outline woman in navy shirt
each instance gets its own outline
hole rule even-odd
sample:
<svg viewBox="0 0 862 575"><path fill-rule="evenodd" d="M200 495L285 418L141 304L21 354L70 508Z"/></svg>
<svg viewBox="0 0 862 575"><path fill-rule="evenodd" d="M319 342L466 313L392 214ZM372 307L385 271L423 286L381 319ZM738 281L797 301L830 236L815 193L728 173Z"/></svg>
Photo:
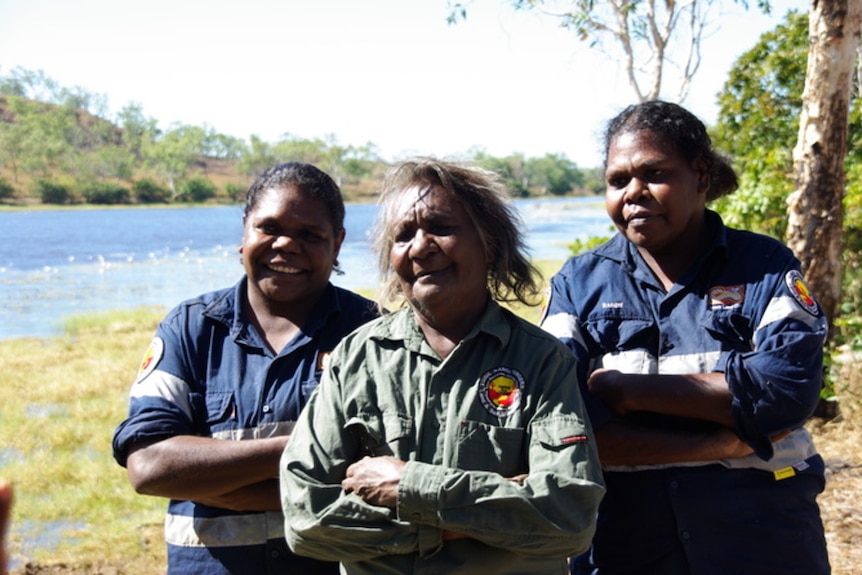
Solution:
<svg viewBox="0 0 862 575"><path fill-rule="evenodd" d="M248 189L241 252L245 275L235 286L187 300L169 313L159 326L131 390L129 417L116 429L113 445L115 459L127 469L132 484L139 493L171 498L165 525L169 573L210 575L245 574L337 574L337 563L325 563L293 555L285 542L278 481L278 462L296 419L319 380L327 354L344 335L377 315L375 303L329 283L344 236L344 207L339 188L329 176L309 164L287 163L266 170Z"/></svg>
<svg viewBox="0 0 862 575"><path fill-rule="evenodd" d="M824 485L824 465L803 425L819 401L826 319L803 279L798 261L783 244L765 236L727 228L706 203L736 189L737 178L727 161L713 151L704 124L679 105L652 101L627 108L608 124L605 141L606 209L619 233L600 248L569 260L552 280L551 296L541 325L569 345L580 361L589 413L594 426L608 491L600 507L592 553L573 561L573 572L602 574L701 575L823 575L829 573L824 534L816 499Z"/></svg>

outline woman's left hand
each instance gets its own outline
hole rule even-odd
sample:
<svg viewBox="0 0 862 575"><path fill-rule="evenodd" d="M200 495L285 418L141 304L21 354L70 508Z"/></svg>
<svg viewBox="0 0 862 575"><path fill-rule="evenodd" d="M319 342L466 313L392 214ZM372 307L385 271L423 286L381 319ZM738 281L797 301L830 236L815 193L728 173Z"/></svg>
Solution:
<svg viewBox="0 0 862 575"><path fill-rule="evenodd" d="M354 493L368 503L394 509L397 504L397 493L405 462L392 456L366 457L348 467L345 478L342 482L343 489L349 493Z"/></svg>

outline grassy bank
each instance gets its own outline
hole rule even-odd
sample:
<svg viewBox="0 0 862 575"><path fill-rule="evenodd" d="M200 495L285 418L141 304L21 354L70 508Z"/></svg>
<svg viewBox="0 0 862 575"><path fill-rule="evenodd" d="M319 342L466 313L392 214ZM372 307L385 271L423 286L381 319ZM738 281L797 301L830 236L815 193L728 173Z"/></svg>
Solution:
<svg viewBox="0 0 862 575"><path fill-rule="evenodd" d="M112 460L110 446L113 429L126 413L129 388L146 345L164 309L142 309L71 320L63 337L44 339L18 339L0 342L0 473L16 487L9 546L12 568L31 561L41 564L65 563L97 567L100 563L125 565L129 574L158 573L165 560L160 529L165 505L162 499L138 496L130 487L124 470Z"/></svg>

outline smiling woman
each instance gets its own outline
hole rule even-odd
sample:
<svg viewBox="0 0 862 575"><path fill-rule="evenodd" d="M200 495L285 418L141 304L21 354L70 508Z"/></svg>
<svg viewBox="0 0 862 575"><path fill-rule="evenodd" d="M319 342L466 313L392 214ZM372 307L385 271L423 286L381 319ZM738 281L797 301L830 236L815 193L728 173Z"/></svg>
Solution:
<svg viewBox="0 0 862 575"><path fill-rule="evenodd" d="M344 207L339 188L329 176L309 164L287 163L266 170L247 191L241 252L246 275L235 286L208 293L178 305L158 326L131 391L129 415L115 431L113 446L116 462L127 468L130 481L137 492L171 499L165 524L169 573L231 575L249 572L275 574L287 573L336 574L338 566L293 555L284 540L278 493L277 464L296 419L320 379L324 358L344 335L377 315L372 302L328 283L344 237Z"/></svg>
<svg viewBox="0 0 862 575"><path fill-rule="evenodd" d="M287 538L296 554L341 562L342 572L354 575L422 572L456 574L563 573L566 558L588 547L603 486L590 428L577 390L576 363L560 342L497 303L509 299L528 304L537 291L535 269L526 257L520 222L492 173L466 165L427 159L399 164L388 174L380 200L376 248L389 299L400 294L407 305L362 327L343 339L326 364L323 382L302 413L279 465Z"/></svg>

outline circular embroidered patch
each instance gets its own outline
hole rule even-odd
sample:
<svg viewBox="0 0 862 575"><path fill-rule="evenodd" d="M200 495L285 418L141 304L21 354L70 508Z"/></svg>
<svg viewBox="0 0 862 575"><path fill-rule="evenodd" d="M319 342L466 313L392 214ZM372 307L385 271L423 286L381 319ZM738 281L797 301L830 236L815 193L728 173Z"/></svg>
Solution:
<svg viewBox="0 0 862 575"><path fill-rule="evenodd" d="M519 371L504 367L499 367L488 371L481 378L479 384L479 393L480 401L487 411L499 417L506 416L515 411L520 405L522 391L524 387L524 377Z"/></svg>
<svg viewBox="0 0 862 575"><path fill-rule="evenodd" d="M817 315L819 310L818 304L812 295L810 289L804 279L800 271L796 270L792 270L786 274L785 279L786 284L791 294L798 303L809 313L813 315Z"/></svg>
<svg viewBox="0 0 862 575"><path fill-rule="evenodd" d="M164 348L164 343L160 337L154 337L147 349L140 365L136 379L136 383L142 380L153 371L163 356Z"/></svg>

